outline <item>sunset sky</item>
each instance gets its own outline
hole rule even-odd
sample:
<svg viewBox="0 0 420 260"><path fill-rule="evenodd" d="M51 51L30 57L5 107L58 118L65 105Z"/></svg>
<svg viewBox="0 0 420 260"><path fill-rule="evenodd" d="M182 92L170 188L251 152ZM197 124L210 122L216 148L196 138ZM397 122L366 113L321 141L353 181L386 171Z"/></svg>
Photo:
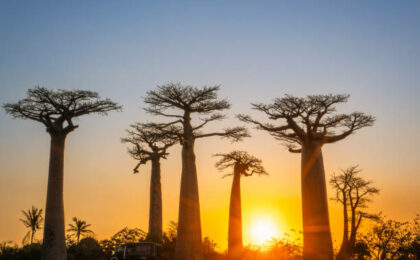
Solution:
<svg viewBox="0 0 420 260"><path fill-rule="evenodd" d="M353 165L360 165L363 176L374 181L381 192L369 209L372 213L381 211L388 217L401 220L411 220L420 210L420 19L420 1L148 1L7 1L1 1L0 9L0 104L15 102L24 97L27 89L39 85L55 89L86 89L93 90L123 105L123 111L111 113L107 116L87 116L78 120L79 128L68 136L66 145L64 198L66 225L75 216L90 223L97 239L105 239L126 226L147 229L148 219L150 165L140 168L140 174L133 175L132 170L136 163L126 152L126 146L119 141L130 123L162 120L144 113L142 99L148 90L169 82L179 82L196 86L221 85L219 96L228 99L232 105L228 119L210 126L209 130L244 124L233 117L239 113L247 113L262 121L267 118L251 109L250 102L268 102L287 93L299 96L311 94L348 93L351 97L348 103L337 108L340 112L362 111L375 116L377 120L373 127L365 128L341 142L324 147L324 160L327 176ZM219 244L219 250L225 250L227 243L228 208L231 180L216 170L213 154L237 149L244 150L262 159L269 176L243 178L242 190L244 243L256 244L252 229L257 222L271 223L276 236L281 237L291 229L301 230L300 171L300 156L290 152L266 133L250 128L252 136L239 144L215 138L196 141L196 151L203 233ZM22 216L21 210L35 206L43 209L45 205L50 138L41 124L27 120L14 120L1 109L0 114L0 242L11 240L20 243L27 230L19 220ZM171 220L177 221L181 166L179 145L170 149L170 156L162 163L163 219L165 228ZM341 207L330 200L330 216L335 248L339 245L342 229ZM41 239L41 231L35 237Z"/></svg>

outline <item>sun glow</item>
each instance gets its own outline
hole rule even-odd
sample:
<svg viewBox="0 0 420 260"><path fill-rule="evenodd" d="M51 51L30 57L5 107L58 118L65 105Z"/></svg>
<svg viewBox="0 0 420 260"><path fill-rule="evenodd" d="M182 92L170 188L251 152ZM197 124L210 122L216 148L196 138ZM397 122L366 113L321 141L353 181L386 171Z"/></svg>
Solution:
<svg viewBox="0 0 420 260"><path fill-rule="evenodd" d="M256 220L251 224L250 231L252 242L252 244L260 246L265 245L267 245L272 238L277 238L279 235L279 231L277 226L273 220L266 218L262 218Z"/></svg>

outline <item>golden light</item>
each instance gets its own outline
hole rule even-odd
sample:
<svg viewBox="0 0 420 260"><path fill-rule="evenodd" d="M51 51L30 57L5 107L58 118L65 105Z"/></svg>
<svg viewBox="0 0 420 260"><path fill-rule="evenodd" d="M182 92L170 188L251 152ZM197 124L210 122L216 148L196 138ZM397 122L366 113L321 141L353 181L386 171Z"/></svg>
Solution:
<svg viewBox="0 0 420 260"><path fill-rule="evenodd" d="M274 221L268 218L259 218L261 219L257 219L251 223L250 232L252 243L253 245L264 246L262 245L267 245L272 238L278 238L279 234L279 231L277 226Z"/></svg>

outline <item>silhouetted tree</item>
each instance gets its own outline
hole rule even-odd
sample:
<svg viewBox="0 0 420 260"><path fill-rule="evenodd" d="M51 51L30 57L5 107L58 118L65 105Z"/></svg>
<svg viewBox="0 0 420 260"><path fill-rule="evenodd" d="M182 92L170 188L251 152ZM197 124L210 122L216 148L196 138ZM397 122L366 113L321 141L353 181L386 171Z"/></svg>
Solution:
<svg viewBox="0 0 420 260"><path fill-rule="evenodd" d="M32 208L26 211L21 210L24 215L24 218L19 220L26 226L24 227L26 227L30 229L25 236L23 240L23 245L28 239L30 240L30 244L32 245L34 236L37 230L41 229L41 225L43 221L43 215L42 217L43 210L32 206Z"/></svg>
<svg viewBox="0 0 420 260"><path fill-rule="evenodd" d="M326 186L322 152L322 145L340 141L363 127L370 126L374 123L374 118L359 112L348 114L335 114L335 104L347 102L349 95L329 95L312 95L302 98L287 95L282 98L276 98L272 104L252 104L253 108L264 113L272 120L279 120L283 123L276 126L270 123L263 123L254 119L247 115L238 115L239 119L256 125L258 129L265 130L277 139L285 143L291 153L301 153L301 181L304 241L303 255L304 259L333 259L333 250L329 220Z"/></svg>
<svg viewBox="0 0 420 260"><path fill-rule="evenodd" d="M140 165L145 164L149 161L151 161L150 199L149 216L149 222L148 239L159 242L162 242L162 204L161 179L160 158L166 159L167 154L167 149L171 146L175 144L177 140L171 138L161 130L157 129L152 125L136 123L138 124L131 125L131 129L127 130L128 134L127 138L122 138L122 142L131 144L131 146L128 150L129 154L135 159L139 161L134 169L134 173L137 173Z"/></svg>
<svg viewBox="0 0 420 260"><path fill-rule="evenodd" d="M170 260L174 259L175 249L176 245L177 227L177 223L174 221L170 221L168 228L163 234L163 240L162 244L163 248L163 259L168 260Z"/></svg>
<svg viewBox="0 0 420 260"><path fill-rule="evenodd" d="M368 245L362 241L358 241L355 245L353 251L353 255L355 260L362 260L369 259L370 255L371 255L369 249L369 245Z"/></svg>
<svg viewBox="0 0 420 260"><path fill-rule="evenodd" d="M203 239L202 246L203 250L202 248L203 254L205 259L216 259L214 258L218 256L218 254L216 251L217 243L212 240L208 237L204 237Z"/></svg>
<svg viewBox="0 0 420 260"><path fill-rule="evenodd" d="M87 222L76 218L77 217L73 217L72 221L73 219L74 224L70 223L69 226L71 228L67 229L68 232L72 232L76 239L77 244L79 244L80 238L82 236L89 234L93 234L93 231L89 230L91 229L87 229L91 226L91 224L87 224Z"/></svg>
<svg viewBox="0 0 420 260"><path fill-rule="evenodd" d="M370 252L374 259L380 260L409 259L416 259L415 253L411 250L413 242L415 242L417 236L409 222L403 222L392 220L388 220L380 219L367 233L360 236L360 240L367 245Z"/></svg>
<svg viewBox="0 0 420 260"><path fill-rule="evenodd" d="M80 90L49 90L43 87L37 87L28 90L26 98L12 104L5 104L4 109L15 118L20 118L33 120L42 123L51 137L50 155L48 181L43 244L43 260L57 260L66 259L65 232L64 217L63 194L63 176L65 139L68 134L78 127L72 121L81 116L94 113L105 114L110 111L120 109L120 106L108 99L100 99L99 95L95 92Z"/></svg>
<svg viewBox="0 0 420 260"><path fill-rule="evenodd" d="M190 86L184 86L178 83L176 84L170 83L166 85L158 86L157 90L149 91L144 99L145 103L149 105L145 110L154 115L159 115L174 119L174 121L159 125L162 127L170 127L171 130L167 130L166 133L177 138L182 146L182 169L179 212L177 240L175 259L184 260L202 260L201 244L202 240L197 173L195 162L194 145L196 139L214 136L230 138L235 141L241 140L244 137L248 136L245 128L241 127L228 128L220 132L202 133L200 130L210 122L220 120L226 117L217 111L229 109L230 105L227 100L218 100L217 93L219 86L198 88ZM193 125L191 117L193 114L204 115L199 124Z"/></svg>
<svg viewBox="0 0 420 260"><path fill-rule="evenodd" d="M330 183L335 191L335 197L332 198L343 205L344 229L342 243L337 258L345 260L350 259L353 253L356 242L357 233L361 224L363 219L374 219L376 220L380 217L376 214L370 214L363 211L371 200L373 196L379 193L379 191L372 183L357 175L361 172L356 165L345 170L342 170L342 174L332 176ZM349 222L350 224L350 231L349 228Z"/></svg>
<svg viewBox="0 0 420 260"><path fill-rule="evenodd" d="M296 259L301 259L302 251L302 247L299 243L300 238L295 239L291 239L288 233L285 233L285 237L281 239L278 240L273 238L271 241L269 250L268 253L273 257L270 259L278 259L280 260L285 259L289 260Z"/></svg>
<svg viewBox="0 0 420 260"><path fill-rule="evenodd" d="M126 227L121 230L115 234L109 239L107 239L100 241L100 244L103 249L104 252L109 256L111 256L113 250L127 243L134 243L138 242L143 241L146 239L147 233L142 230L138 228L130 228Z"/></svg>
<svg viewBox="0 0 420 260"><path fill-rule="evenodd" d="M227 154L215 154L221 158L216 164L216 167L221 171L233 167L233 173L224 175L224 176L233 176L233 181L231 191L229 214L228 241L228 254L233 257L239 257L239 256L243 249L242 232L242 221L241 198L241 183L240 185L241 176L248 177L255 174L260 175L266 175L267 173L262 165L262 161L259 159L243 151L233 151Z"/></svg>

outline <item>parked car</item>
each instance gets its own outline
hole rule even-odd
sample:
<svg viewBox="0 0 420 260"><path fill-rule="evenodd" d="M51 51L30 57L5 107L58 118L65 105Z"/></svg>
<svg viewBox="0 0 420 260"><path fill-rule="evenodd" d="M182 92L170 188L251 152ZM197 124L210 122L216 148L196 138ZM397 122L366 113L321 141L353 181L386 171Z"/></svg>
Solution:
<svg viewBox="0 0 420 260"><path fill-rule="evenodd" d="M118 247L112 255L111 260L162 260L162 245L158 243L148 242L140 242L138 243L127 243L122 246Z"/></svg>

